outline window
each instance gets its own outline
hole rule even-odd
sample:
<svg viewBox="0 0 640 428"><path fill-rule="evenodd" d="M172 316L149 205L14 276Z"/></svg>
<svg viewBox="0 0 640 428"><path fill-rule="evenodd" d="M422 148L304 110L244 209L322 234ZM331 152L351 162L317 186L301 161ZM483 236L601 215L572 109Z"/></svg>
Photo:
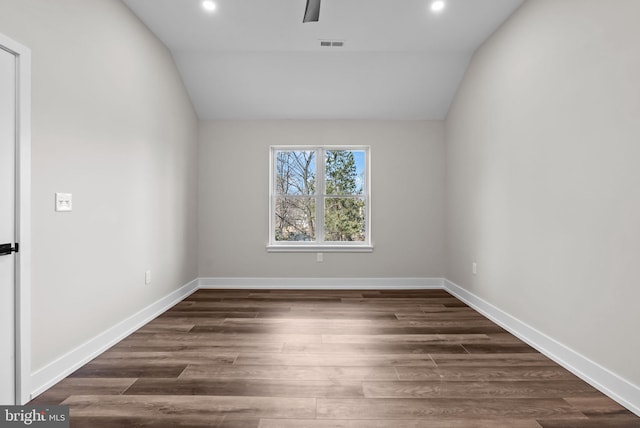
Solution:
<svg viewBox="0 0 640 428"><path fill-rule="evenodd" d="M369 148L362 146L336 147L300 147L280 146L271 148L270 177L270 230L269 251L371 251L370 236L370 187Z"/></svg>

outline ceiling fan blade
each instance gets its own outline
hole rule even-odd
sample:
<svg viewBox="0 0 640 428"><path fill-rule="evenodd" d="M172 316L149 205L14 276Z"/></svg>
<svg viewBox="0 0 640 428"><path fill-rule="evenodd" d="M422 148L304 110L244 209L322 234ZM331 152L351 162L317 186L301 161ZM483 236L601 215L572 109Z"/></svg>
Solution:
<svg viewBox="0 0 640 428"><path fill-rule="evenodd" d="M303 23L310 22L318 22L319 18L321 0L307 0L305 12L303 20Z"/></svg>

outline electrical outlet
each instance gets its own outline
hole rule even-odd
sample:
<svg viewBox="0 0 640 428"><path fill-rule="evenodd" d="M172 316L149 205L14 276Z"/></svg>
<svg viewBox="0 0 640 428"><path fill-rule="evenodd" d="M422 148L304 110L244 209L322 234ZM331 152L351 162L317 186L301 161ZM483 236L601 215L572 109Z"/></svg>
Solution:
<svg viewBox="0 0 640 428"><path fill-rule="evenodd" d="M148 270L146 271L145 272L145 285L150 284L151 282L151 272L152 271Z"/></svg>
<svg viewBox="0 0 640 428"><path fill-rule="evenodd" d="M476 275L477 273L477 264L478 263L474 262L472 264L472 274Z"/></svg>
<svg viewBox="0 0 640 428"><path fill-rule="evenodd" d="M319 263L322 263L323 261L323 253L317 253L317 257L316 261Z"/></svg>
<svg viewBox="0 0 640 428"><path fill-rule="evenodd" d="M72 212L72 193L55 193L55 211L60 212Z"/></svg>

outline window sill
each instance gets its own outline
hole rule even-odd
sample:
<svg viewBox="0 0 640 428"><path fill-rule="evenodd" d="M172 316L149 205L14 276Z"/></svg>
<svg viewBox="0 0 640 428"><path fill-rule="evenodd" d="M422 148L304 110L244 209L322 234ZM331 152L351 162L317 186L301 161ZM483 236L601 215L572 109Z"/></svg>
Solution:
<svg viewBox="0 0 640 428"><path fill-rule="evenodd" d="M304 253L315 252L328 253L332 252L355 253L369 253L373 252L373 245L267 245L267 252L282 253Z"/></svg>

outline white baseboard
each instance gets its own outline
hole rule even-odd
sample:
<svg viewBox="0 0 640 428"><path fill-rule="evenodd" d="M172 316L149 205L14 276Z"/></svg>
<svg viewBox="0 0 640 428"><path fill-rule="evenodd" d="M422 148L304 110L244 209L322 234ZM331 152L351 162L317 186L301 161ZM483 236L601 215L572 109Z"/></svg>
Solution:
<svg viewBox="0 0 640 428"><path fill-rule="evenodd" d="M514 335L530 345L554 361L636 414L640 417L640 387L629 382L612 372L534 328L526 324L449 280L444 280L444 289Z"/></svg>
<svg viewBox="0 0 640 428"><path fill-rule="evenodd" d="M196 279L167 295L81 345L42 368L32 373L30 381L31 389L31 400L118 342L191 294L198 289L198 280Z"/></svg>
<svg viewBox="0 0 640 428"><path fill-rule="evenodd" d="M382 290L405 289L442 289L444 285L444 278L199 278L199 285L201 289L298 289L302 290L317 289L369 289Z"/></svg>

